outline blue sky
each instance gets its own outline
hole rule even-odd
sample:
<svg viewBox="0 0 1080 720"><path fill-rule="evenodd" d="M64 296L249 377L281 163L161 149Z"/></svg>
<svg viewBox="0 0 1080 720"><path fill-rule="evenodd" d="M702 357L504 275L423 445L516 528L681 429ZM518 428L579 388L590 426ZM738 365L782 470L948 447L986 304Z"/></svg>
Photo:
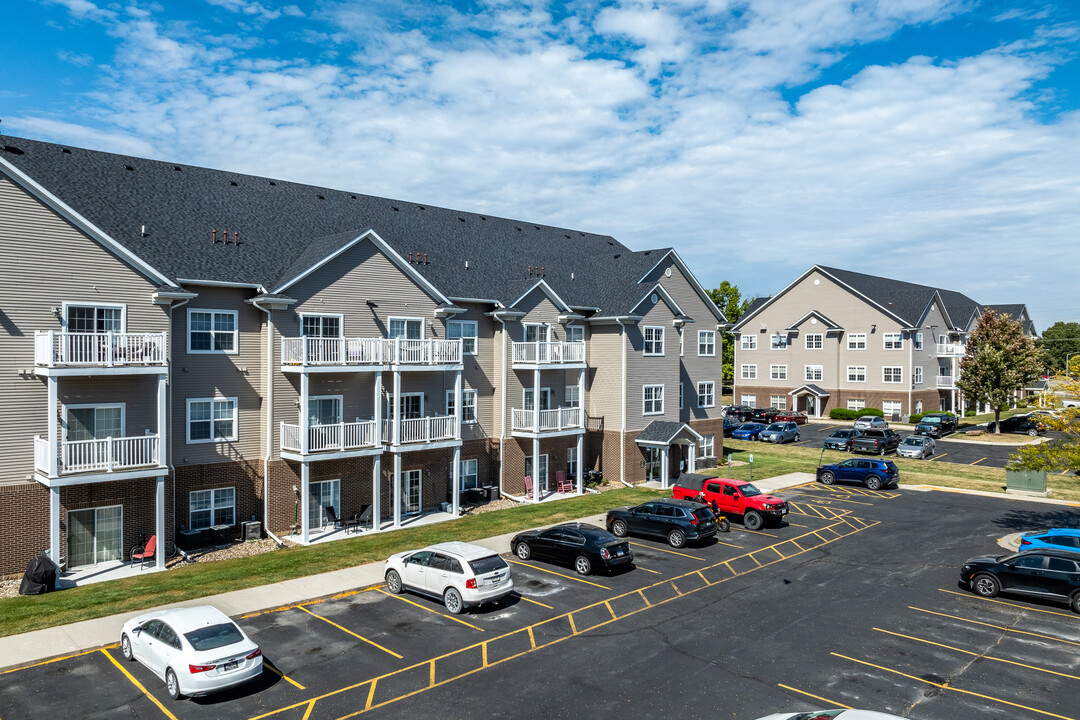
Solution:
<svg viewBox="0 0 1080 720"><path fill-rule="evenodd" d="M108 2L96 0L6 0L0 133L217 167L612 234L635 249L674 245L708 287L730 279L750 295L775 293L814 262L961 290L981 302L1027 302L1040 330L1056 320L1080 320L1075 278L1080 265L1080 3L977 0L722 0L416 3L391 0Z"/></svg>

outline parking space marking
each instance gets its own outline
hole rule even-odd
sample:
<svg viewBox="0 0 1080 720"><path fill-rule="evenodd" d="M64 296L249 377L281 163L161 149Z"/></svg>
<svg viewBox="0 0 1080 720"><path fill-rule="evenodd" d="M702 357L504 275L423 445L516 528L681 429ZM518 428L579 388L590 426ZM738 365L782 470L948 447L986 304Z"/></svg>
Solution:
<svg viewBox="0 0 1080 720"><path fill-rule="evenodd" d="M939 455L935 454L928 462L938 461L939 460L949 455L949 453L942 453Z"/></svg>
<svg viewBox="0 0 1080 720"><path fill-rule="evenodd" d="M659 552L677 555L688 558L700 561L705 563L705 559L692 555L662 548L652 546L630 541L628 544Z"/></svg>
<svg viewBox="0 0 1080 720"><path fill-rule="evenodd" d="M635 568L654 574L658 574L656 575L663 574L659 571L658 571L643 567L635 563L634 566Z"/></svg>
<svg viewBox="0 0 1080 720"><path fill-rule="evenodd" d="M83 656L97 652L101 649L114 649L120 646L117 642L98 649L90 650L58 657L32 664L0 671L0 675L3 675L33 668Z"/></svg>
<svg viewBox="0 0 1080 720"><path fill-rule="evenodd" d="M264 655L263 662L263 667L269 670L302 691L306 687L287 676L268 659Z"/></svg>
<svg viewBox="0 0 1080 720"><path fill-rule="evenodd" d="M804 528L807 528L808 526L790 522L791 521L786 521L789 526Z"/></svg>
<svg viewBox="0 0 1080 720"><path fill-rule="evenodd" d="M782 684L778 683L778 687L821 701L828 707L838 707L846 709L852 709L850 706L831 700Z"/></svg>
<svg viewBox="0 0 1080 720"><path fill-rule="evenodd" d="M538 567L537 566L506 558L509 562L543 572L569 579L606 590L612 590L609 587L596 583L546 569Z"/></svg>
<svg viewBox="0 0 1080 720"><path fill-rule="evenodd" d="M121 671L133 685L155 704L162 712L165 716L171 720L176 720L178 719L125 668L103 647L99 651L107 657L115 667Z"/></svg>
<svg viewBox="0 0 1080 720"><path fill-rule="evenodd" d="M303 716L302 720L309 720L310 717L315 705L315 700L312 700L307 706L307 708Z"/></svg>
<svg viewBox="0 0 1080 720"><path fill-rule="evenodd" d="M971 465L975 465L987 459L987 457L983 457L969 464Z"/></svg>
<svg viewBox="0 0 1080 720"><path fill-rule="evenodd" d="M851 510L843 508L837 509L832 508L827 505L817 504L809 504L797 503L793 501L788 501L789 509L789 514L794 514L826 520L834 520L851 514ZM814 502L820 502L816 498Z"/></svg>
<svg viewBox="0 0 1080 720"><path fill-rule="evenodd" d="M1021 609L1044 613L1073 619L1077 619L1077 615L1073 614L1047 610L1003 601L989 598L985 598L977 595L969 594L943 589L939 589L941 592L971 599L979 600L1004 605Z"/></svg>
<svg viewBox="0 0 1080 720"><path fill-rule="evenodd" d="M431 613L447 619L452 620L478 631L485 632L485 630L462 619L440 612L404 597L390 593L384 589L378 588L377 591L384 595L407 603Z"/></svg>
<svg viewBox="0 0 1080 720"><path fill-rule="evenodd" d="M518 598L527 602L549 609L553 609L553 607L549 605L540 602L529 598L515 591L514 596Z"/></svg>
<svg viewBox="0 0 1080 720"><path fill-rule="evenodd" d="M1002 626L943 613L919 608L908 605L909 609L972 624L984 626L997 630L1019 634L1022 634L1071 645L1080 646L1080 642L1071 641L1035 632L1019 630L1010 627Z"/></svg>
<svg viewBox="0 0 1080 720"><path fill-rule="evenodd" d="M779 538L779 536L759 531L755 531L744 528L744 532L775 538Z"/></svg>
<svg viewBox="0 0 1080 720"><path fill-rule="evenodd" d="M1012 702L1007 700L955 687L945 683L939 683L915 676L896 670L846 656L834 652L830 655L859 664L877 669L942 689L967 695L1007 705L1061 720L1077 720L1074 718L1057 714Z"/></svg>
<svg viewBox="0 0 1080 720"><path fill-rule="evenodd" d="M717 544L738 549L744 549L744 546L738 545L717 540ZM704 561L704 559L701 560Z"/></svg>
<svg viewBox="0 0 1080 720"><path fill-rule="evenodd" d="M298 609L339 629L346 633L371 645L382 651L399 659L403 659L403 656L380 645L322 616L318 615L302 606L297 606Z"/></svg>

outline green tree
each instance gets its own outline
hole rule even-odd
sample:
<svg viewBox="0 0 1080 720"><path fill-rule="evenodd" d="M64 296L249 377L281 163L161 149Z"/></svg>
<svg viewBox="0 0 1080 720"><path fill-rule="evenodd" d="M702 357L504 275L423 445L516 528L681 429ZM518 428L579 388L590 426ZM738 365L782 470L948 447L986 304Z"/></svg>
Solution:
<svg viewBox="0 0 1080 720"><path fill-rule="evenodd" d="M1063 438L1020 447L1016 453L1010 456L1010 468L1026 470L1065 471L1072 470L1075 474L1080 475L1080 408L1052 409L1052 414L1039 416L1039 421L1044 423L1048 429L1063 433ZM1053 408L1060 408L1062 397L1080 398L1080 380L1059 375L1054 381L1059 394L1047 394L1043 396L1041 404Z"/></svg>
<svg viewBox="0 0 1080 720"><path fill-rule="evenodd" d="M1038 377L1043 366L1041 354L1036 346L1033 338L1024 334L1022 325L1007 314L998 314L988 309L980 317L967 342L967 351L960 363L960 377L956 383L968 401L975 403L987 403L993 408L995 416L995 432L1000 433L1000 412L1009 407L1016 390Z"/></svg>
<svg viewBox="0 0 1080 720"><path fill-rule="evenodd" d="M744 300L738 287L726 280L721 282L720 286L709 291L710 296L714 302L732 325L738 322L749 305L749 300ZM722 382L724 386L731 387L734 382L734 339L732 334L725 331L722 335L722 366L723 377Z"/></svg>
<svg viewBox="0 0 1080 720"><path fill-rule="evenodd" d="M1065 365L1067 356L1075 354L1080 358L1080 323L1059 321L1047 328L1037 343L1044 353L1047 359L1049 368L1058 373L1065 371ZM1071 364L1075 364L1078 358L1072 358Z"/></svg>

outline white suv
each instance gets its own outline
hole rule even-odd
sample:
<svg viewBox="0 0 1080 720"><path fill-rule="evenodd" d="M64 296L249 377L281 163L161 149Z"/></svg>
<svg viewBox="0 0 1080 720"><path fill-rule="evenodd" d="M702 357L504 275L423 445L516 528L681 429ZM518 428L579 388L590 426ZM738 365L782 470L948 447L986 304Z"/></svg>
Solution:
<svg viewBox="0 0 1080 720"><path fill-rule="evenodd" d="M395 595L406 589L441 599L448 611L454 614L460 613L467 607L497 602L514 591L509 566L496 552L477 545L457 541L432 545L423 549L394 554L385 562L384 571L386 589Z"/></svg>

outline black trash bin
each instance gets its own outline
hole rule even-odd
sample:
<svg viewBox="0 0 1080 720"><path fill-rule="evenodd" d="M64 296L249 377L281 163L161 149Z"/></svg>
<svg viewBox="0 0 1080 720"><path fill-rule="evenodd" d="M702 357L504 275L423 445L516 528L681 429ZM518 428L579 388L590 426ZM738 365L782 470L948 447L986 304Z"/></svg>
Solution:
<svg viewBox="0 0 1080 720"><path fill-rule="evenodd" d="M48 556L41 554L32 559L28 565L19 588L19 595L38 595L55 591L58 573L58 567Z"/></svg>

